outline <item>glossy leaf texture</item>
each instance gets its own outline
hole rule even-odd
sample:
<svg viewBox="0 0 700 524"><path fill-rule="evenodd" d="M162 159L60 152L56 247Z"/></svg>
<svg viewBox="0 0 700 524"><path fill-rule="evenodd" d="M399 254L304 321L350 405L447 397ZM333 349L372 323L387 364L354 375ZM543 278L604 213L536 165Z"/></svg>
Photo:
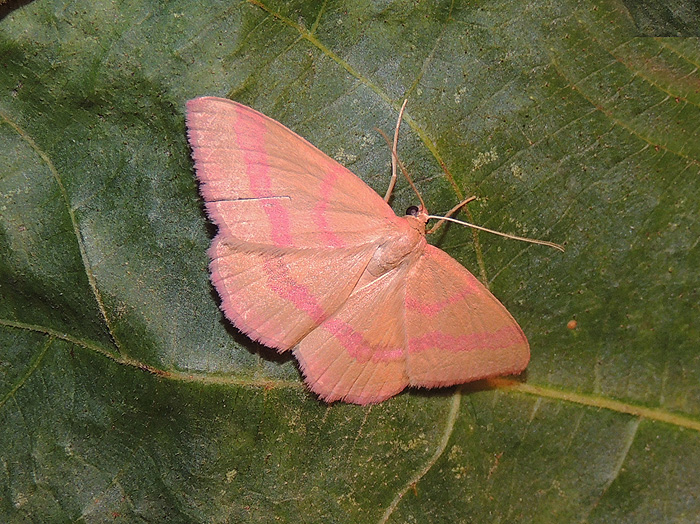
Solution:
<svg viewBox="0 0 700 524"><path fill-rule="evenodd" d="M700 198L700 47L696 38L652 38L647 16L642 32L623 2L271 2L134 2L35 1L19 7L3 4L0 37L0 519L4 522L110 521L233 522L695 522L700 511L700 306ZM390 152L375 127L391 132L403 97L410 99L399 150L432 212L444 212L465 195L476 194L467 218L492 229L566 243L566 254L451 226L430 239L483 280L519 322L531 342L532 360L524 376L435 392L409 391L377 406L325 405L305 390L294 361L251 342L225 322L208 278L206 249L215 231L204 215L185 133L185 101L203 94L231 98L272 116L342 163L382 195L388 184ZM400 214L415 201L402 180L391 205Z"/></svg>

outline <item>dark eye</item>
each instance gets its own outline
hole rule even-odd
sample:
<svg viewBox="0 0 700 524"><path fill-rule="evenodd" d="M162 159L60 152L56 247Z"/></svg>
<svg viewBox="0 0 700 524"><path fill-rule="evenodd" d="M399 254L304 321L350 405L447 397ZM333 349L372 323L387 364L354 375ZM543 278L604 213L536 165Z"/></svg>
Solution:
<svg viewBox="0 0 700 524"><path fill-rule="evenodd" d="M409 215L414 216L414 217L418 215L419 211L419 209L417 206L413 205L413 206L408 207L405 214L408 216Z"/></svg>

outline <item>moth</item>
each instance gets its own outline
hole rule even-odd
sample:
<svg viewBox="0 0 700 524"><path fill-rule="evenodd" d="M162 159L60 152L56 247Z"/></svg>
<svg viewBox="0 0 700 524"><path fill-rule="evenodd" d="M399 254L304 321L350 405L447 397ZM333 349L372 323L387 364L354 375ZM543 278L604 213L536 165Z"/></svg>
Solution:
<svg viewBox="0 0 700 524"><path fill-rule="evenodd" d="M426 242L426 223L430 217L424 205L410 207L407 216L397 216L384 199L353 173L278 122L242 104L215 97L200 97L187 102L187 130L206 211L218 230L209 250L211 279L221 298L221 307L227 319L249 337L281 352L293 351L308 387L325 401L341 400L362 405L381 402L409 386L428 388L448 386L500 375L520 373L528 364L530 352L527 339L510 313L470 272L443 251Z"/></svg>

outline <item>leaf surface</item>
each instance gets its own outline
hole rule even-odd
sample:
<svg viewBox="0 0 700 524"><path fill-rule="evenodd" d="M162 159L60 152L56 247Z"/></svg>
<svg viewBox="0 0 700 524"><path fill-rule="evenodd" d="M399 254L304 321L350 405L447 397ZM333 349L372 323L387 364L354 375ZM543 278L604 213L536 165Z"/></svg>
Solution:
<svg viewBox="0 0 700 524"><path fill-rule="evenodd" d="M229 522L695 522L700 511L700 336L698 328L700 237L700 47L694 38L650 38L650 15L641 31L623 2L309 2L68 2L39 0L6 12L0 24L0 521L6 522L110 521ZM206 249L214 232L202 211L184 129L184 103L200 94L230 97L277 119L354 171L382 195L388 182L390 155L375 127L391 132L403 97L409 100L399 151L433 213L445 212L464 196L478 195L467 211L469 220L493 229L567 244L566 254L452 226L430 239L484 280L524 328L532 347L532 362L523 377L434 392L410 391L374 407L321 403L305 390L294 362L250 341L225 322L208 279ZM392 206L401 214L415 199L401 179ZM699 26L690 11L680 28Z"/></svg>

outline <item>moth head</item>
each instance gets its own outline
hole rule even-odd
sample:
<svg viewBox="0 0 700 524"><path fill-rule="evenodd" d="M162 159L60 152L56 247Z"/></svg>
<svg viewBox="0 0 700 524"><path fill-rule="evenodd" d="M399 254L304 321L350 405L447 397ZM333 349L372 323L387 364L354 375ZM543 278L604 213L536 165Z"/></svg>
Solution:
<svg viewBox="0 0 700 524"><path fill-rule="evenodd" d="M412 205L406 209L405 217L411 226L425 235L425 226L428 220L428 214L426 209L422 205L418 206Z"/></svg>

